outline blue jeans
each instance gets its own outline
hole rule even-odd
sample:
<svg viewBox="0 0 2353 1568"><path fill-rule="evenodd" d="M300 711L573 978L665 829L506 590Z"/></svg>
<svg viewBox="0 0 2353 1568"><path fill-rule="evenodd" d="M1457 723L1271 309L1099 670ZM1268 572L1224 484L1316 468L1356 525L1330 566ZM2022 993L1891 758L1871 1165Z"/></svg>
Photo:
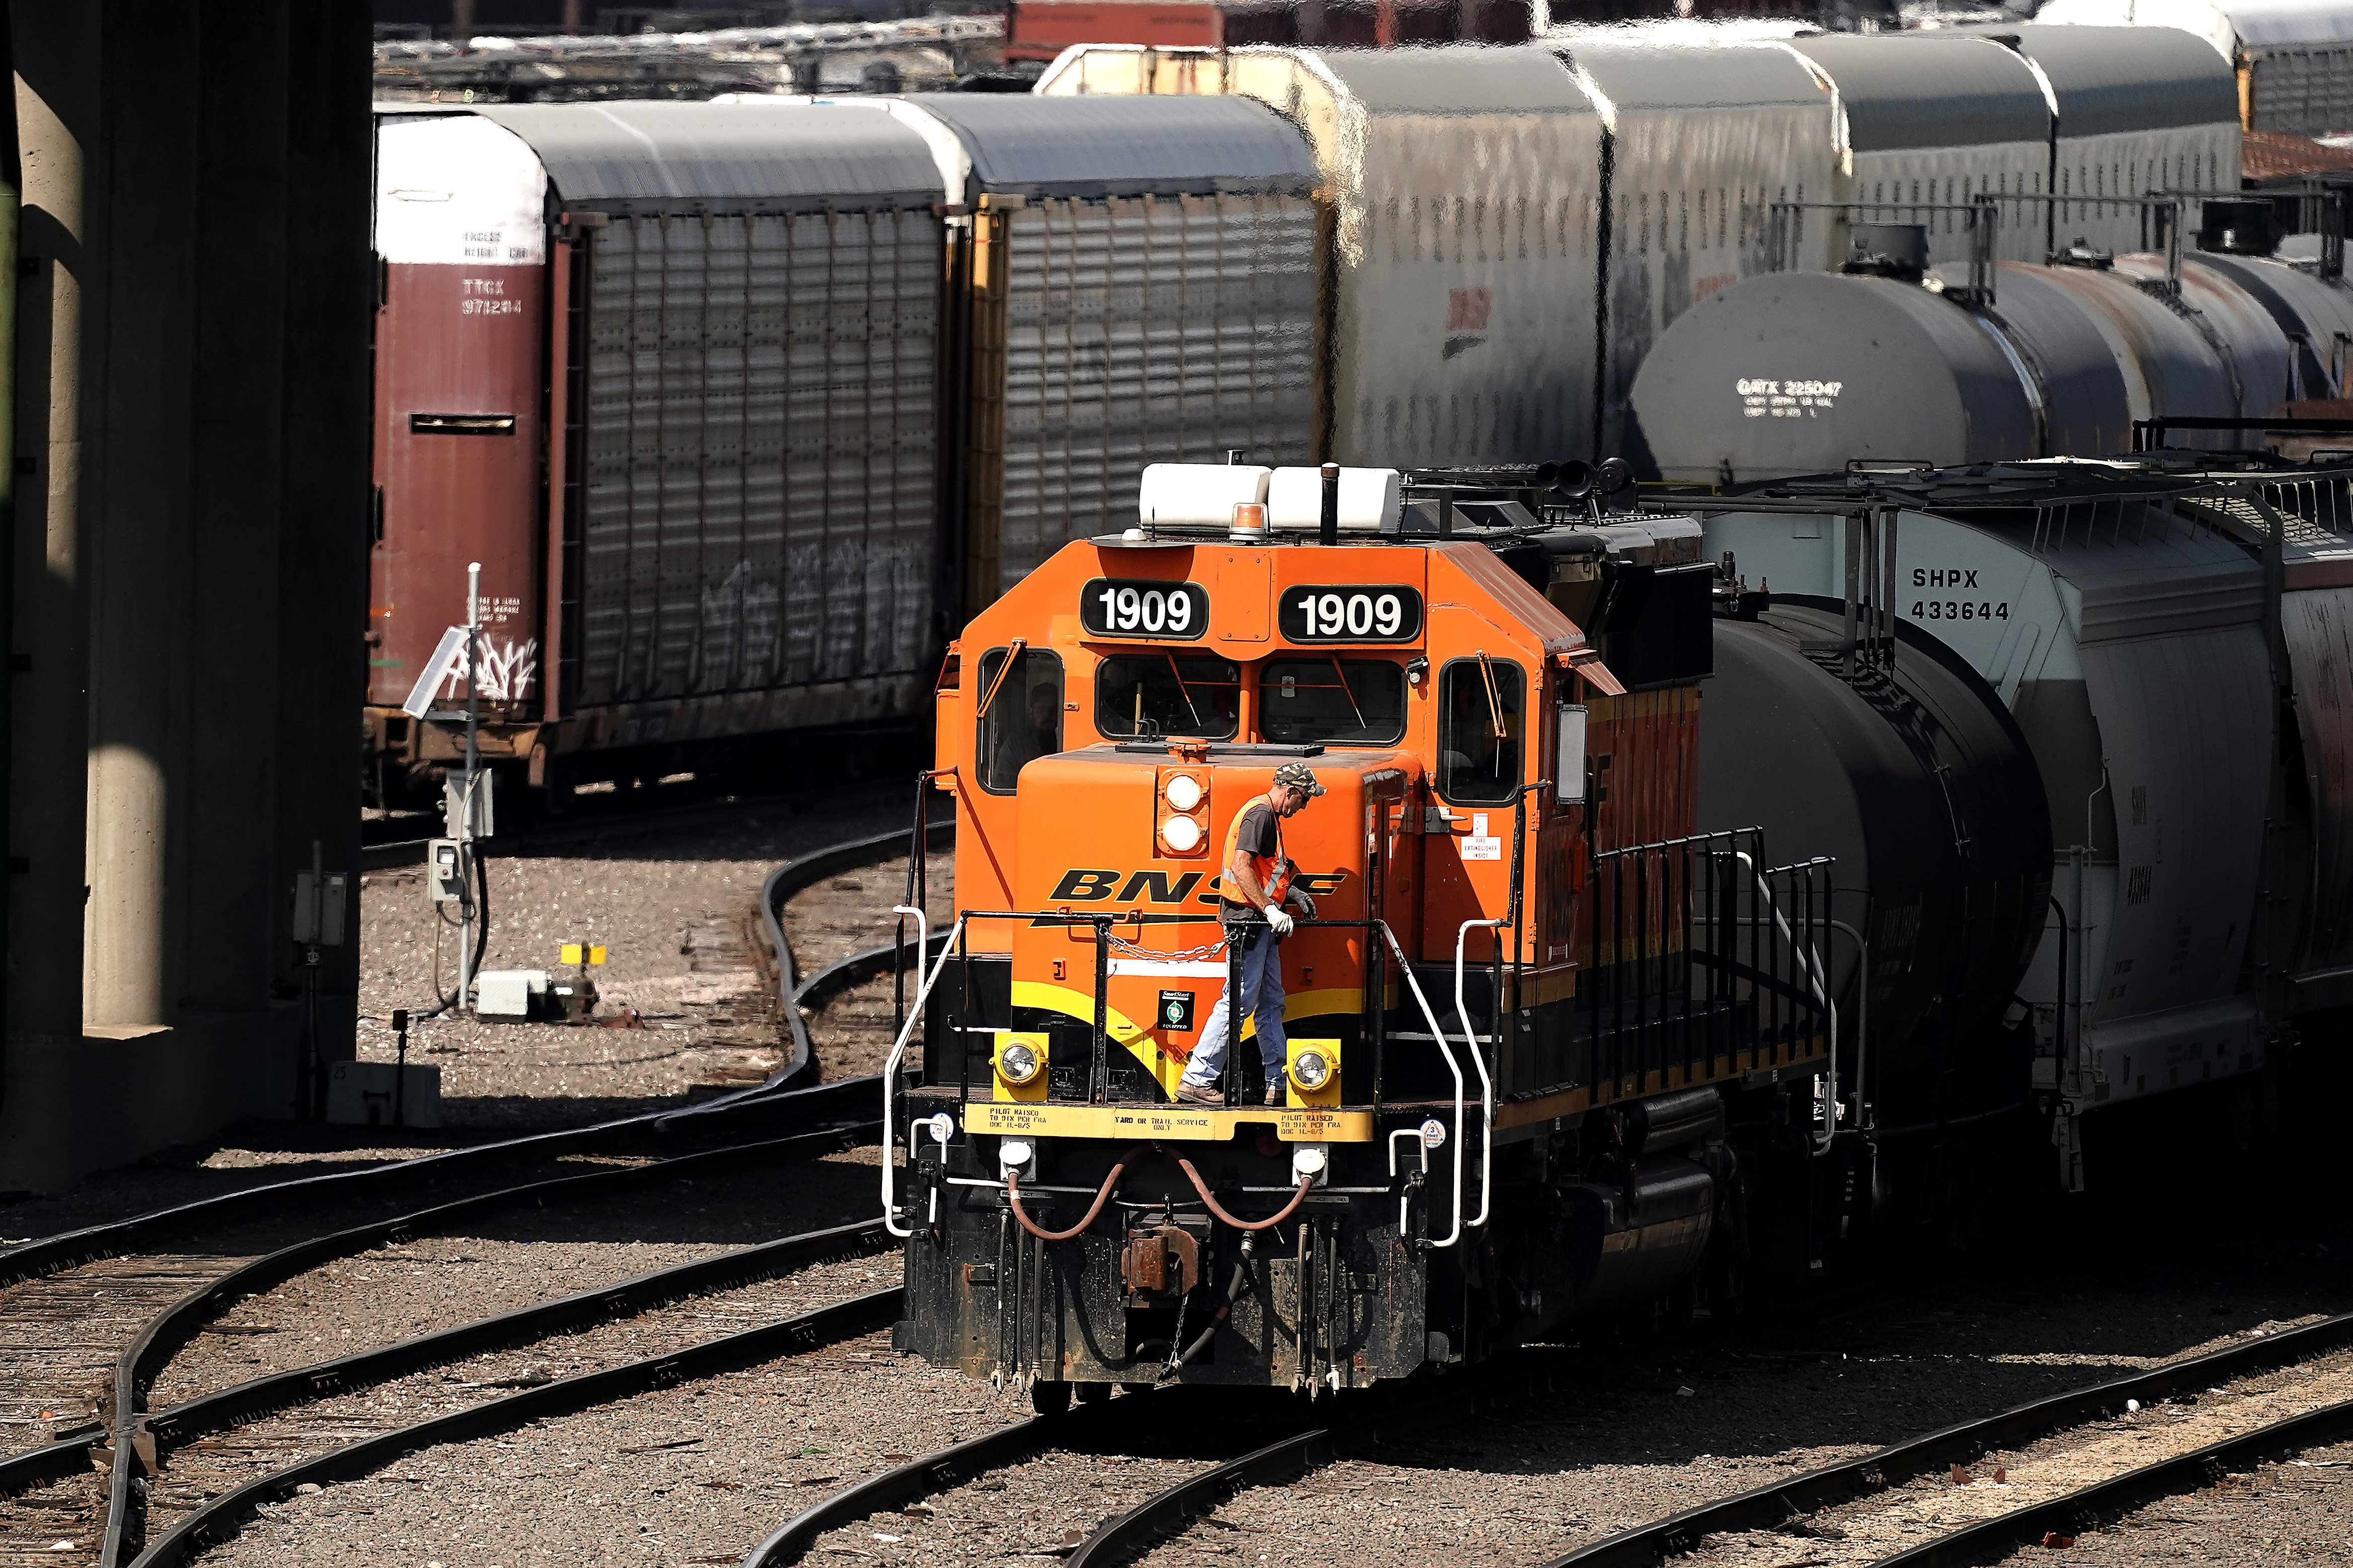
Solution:
<svg viewBox="0 0 2353 1568"><path fill-rule="evenodd" d="M1238 974L1230 973L1182 1077L1185 1081L1200 1087L1221 1084L1229 1047L1229 1022L1234 1001L1230 991L1237 979L1240 987L1240 1011L1255 1021L1259 1049L1268 1086L1278 1082L1284 1073L1286 1052L1283 1011L1285 1001L1277 939L1271 931L1244 929L1232 931L1231 941L1248 943L1238 959Z"/></svg>

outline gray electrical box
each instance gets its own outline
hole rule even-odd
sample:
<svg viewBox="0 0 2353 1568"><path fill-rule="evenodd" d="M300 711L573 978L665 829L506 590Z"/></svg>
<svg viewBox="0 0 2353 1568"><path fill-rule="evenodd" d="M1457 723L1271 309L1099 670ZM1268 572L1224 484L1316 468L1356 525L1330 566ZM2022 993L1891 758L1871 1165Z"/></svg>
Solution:
<svg viewBox="0 0 2353 1568"><path fill-rule="evenodd" d="M430 901L437 903L458 901L464 896L464 873L459 844L453 838L428 840L427 864L427 882Z"/></svg>
<svg viewBox="0 0 2353 1568"><path fill-rule="evenodd" d="M291 936L294 942L339 948L344 942L347 873L302 871L296 874Z"/></svg>
<svg viewBox="0 0 2353 1568"><path fill-rule="evenodd" d="M435 1129L441 1125L440 1068L437 1066L353 1061L334 1063L328 1070L327 1119L331 1123Z"/></svg>
<svg viewBox="0 0 2353 1568"><path fill-rule="evenodd" d="M487 838L494 836L493 789L495 775L490 769L479 769L470 794L470 832L466 819L470 793L468 787L469 774L461 768L451 768L445 775L445 834L451 838Z"/></svg>

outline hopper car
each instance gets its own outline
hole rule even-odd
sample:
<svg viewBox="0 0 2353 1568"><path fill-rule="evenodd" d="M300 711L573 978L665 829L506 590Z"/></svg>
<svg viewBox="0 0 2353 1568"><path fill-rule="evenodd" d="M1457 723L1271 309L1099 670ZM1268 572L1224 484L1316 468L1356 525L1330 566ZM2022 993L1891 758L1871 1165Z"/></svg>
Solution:
<svg viewBox="0 0 2353 1568"><path fill-rule="evenodd" d="M905 1246L902 1350L977 1377L1029 1382L1039 1408L1170 1382L1329 1392L1419 1374L1601 1319L1732 1301L1764 1279L1810 1276L1861 1237L1939 1223L1999 1192L2082 1190L2085 1120L2168 1100L2247 1138L2301 1018L2353 1003L2347 820L2353 762L2337 725L2353 553L2353 472L2172 449L2118 464L1877 468L1605 510L1595 480L1526 470L1155 468L1131 527L1071 543L973 620L949 654L925 788L955 797L957 878L954 923L920 934L886 1083L885 1220ZM1247 1028L1206 1104L1178 1088L1246 944L1272 934L1219 916L1229 827L1294 763L1325 790L1283 824L1282 847L1315 906L1276 950L1286 1000L1282 1059L1261 1065Z"/></svg>
<svg viewBox="0 0 2353 1568"><path fill-rule="evenodd" d="M748 738L916 723L948 638L1067 541L1111 529L1151 462L1528 463L1628 448L1633 379L1654 343L1685 314L1759 273L1836 267L1862 219L1921 221L1940 258L1964 245L1976 195L2237 184L2239 136L2229 73L2200 41L2162 28L2026 29L1993 38L1855 37L1720 47L1071 49L1031 96L943 94L822 102L385 105L378 115L375 513L363 746L375 795L427 785L463 752L459 710L478 694L489 763L555 793L583 780L669 772ZM483 564L485 653L475 694L453 673L415 715L403 707L437 643L464 615L467 564ZM2043 210L2030 200L1998 226L2001 257L2042 262ZM2065 215L2066 238L2126 247L2122 216L2100 205Z"/></svg>

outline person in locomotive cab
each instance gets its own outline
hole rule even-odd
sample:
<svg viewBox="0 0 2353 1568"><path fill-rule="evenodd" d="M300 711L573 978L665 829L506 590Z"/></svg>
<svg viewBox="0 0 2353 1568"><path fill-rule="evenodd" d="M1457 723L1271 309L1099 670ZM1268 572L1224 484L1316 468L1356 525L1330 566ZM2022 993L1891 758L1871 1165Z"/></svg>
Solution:
<svg viewBox="0 0 2353 1568"><path fill-rule="evenodd" d="M1028 710L1031 758L1053 754L1060 750L1060 698L1058 689L1051 684L1040 684L1032 688L1029 695Z"/></svg>
<svg viewBox="0 0 2353 1568"><path fill-rule="evenodd" d="M1225 1097L1220 1084L1234 1032L1229 1028L1236 1011L1255 1020L1261 1058L1265 1075L1264 1103L1280 1104L1286 1052L1279 943L1292 931L1294 916L1314 919L1315 902L1305 889L1293 885L1297 868L1283 853L1280 824L1325 791L1304 763L1288 763L1277 768L1267 794L1238 814L1229 831L1220 879L1220 918L1229 942L1241 950L1178 1086L1178 1095L1188 1100L1222 1105Z"/></svg>

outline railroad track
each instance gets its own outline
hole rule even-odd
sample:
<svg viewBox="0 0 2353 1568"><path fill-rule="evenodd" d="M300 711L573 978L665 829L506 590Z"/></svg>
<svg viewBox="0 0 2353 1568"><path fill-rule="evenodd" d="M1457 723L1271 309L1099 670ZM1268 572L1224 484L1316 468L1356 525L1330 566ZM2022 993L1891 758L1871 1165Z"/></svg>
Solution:
<svg viewBox="0 0 2353 1568"><path fill-rule="evenodd" d="M1006 1472L1031 1471L1033 1481L1050 1487L1055 1480L1033 1473L1058 1467L1088 1469L1139 1462L1203 1470L1214 1468L1237 1441L1254 1450L1277 1433L1290 1433L1302 1424L1296 1401L1263 1391L1208 1388L1175 1388L1136 1394L1125 1394L1057 1415L1029 1417L917 1457L836 1491L779 1526L744 1559L744 1568L781 1568L807 1558L830 1533L860 1525L873 1515L908 1512L928 1518L930 1500L976 1484L1002 1489ZM1082 1528L1065 1530L1060 1539L1030 1544L1056 1554L1070 1552L1086 1534ZM990 1500L987 1510L1006 1516L1024 1512L1033 1499L1009 1496Z"/></svg>
<svg viewBox="0 0 2353 1568"><path fill-rule="evenodd" d="M228 1310L324 1264L407 1241L504 1208L597 1201L632 1186L814 1158L863 1142L874 1129L871 1124L727 1146L641 1164L522 1184L299 1241L248 1260L186 1293L145 1321L119 1356L106 1419L59 1434L50 1444L0 1460L0 1495L15 1495L58 1483L96 1464L109 1474L97 1560L107 1568L130 1561L142 1538L142 1515L173 1453L282 1407L329 1399L489 1350L635 1316L686 1294L742 1285L826 1258L879 1249L884 1240L879 1222L834 1227L728 1253L398 1342L375 1350L264 1377L150 1411L145 1394L174 1352Z"/></svg>
<svg viewBox="0 0 2353 1568"><path fill-rule="evenodd" d="M1778 1528L1927 1477L1948 1476L1985 1456L2081 1428L2136 1405L2146 1406L2353 1347L2353 1314L2344 1314L2219 1351L2026 1403L1693 1508L1544 1561L1544 1568L1651 1568L1699 1552L1709 1536ZM2210 1484L2223 1470L2353 1433L2353 1401L2328 1404L2074 1489L1974 1521L1891 1555L1871 1559L1874 1564L1929 1568L1975 1562L2053 1533L2072 1535L2090 1522L2169 1493Z"/></svg>
<svg viewBox="0 0 2353 1568"><path fill-rule="evenodd" d="M911 835L900 831L831 847L778 867L764 886L762 901L776 958L780 1008L798 1045L792 1060L765 1082L696 1107L648 1113L326 1175L266 1184L0 1249L0 1288L31 1283L16 1305L70 1340L126 1338L100 1419L58 1432L43 1447L0 1459L0 1496L16 1495L102 1463L110 1480L99 1561L112 1568L130 1559L164 1459L264 1409L362 1388L497 1344L637 1314L684 1292L771 1277L846 1246L872 1246L879 1224L814 1233L582 1292L149 1411L142 1405L159 1369L212 1318L254 1295L322 1264L512 1204L570 1201L739 1161L810 1158L871 1137L878 1103L871 1077L795 1089L815 1060L792 998L800 988L777 915L786 900L821 877L907 853ZM640 1376L668 1377L842 1331L865 1331L896 1290L861 1296L863 1305L786 1313L780 1321L550 1384L491 1404L509 1413L561 1409L565 1400L619 1396ZM509 1166L643 1142L660 1156L638 1165L514 1183ZM504 1177L508 1184L400 1213L402 1198L437 1186ZM165 1533L185 1543L219 1526L223 1510L209 1503ZM489 1419L468 1408L435 1416L446 1436ZM165 1250L202 1235L211 1246L203 1253ZM339 1215L342 1224L319 1231L321 1212Z"/></svg>
<svg viewBox="0 0 2353 1568"><path fill-rule="evenodd" d="M375 1429L359 1441L331 1442L301 1460L239 1479L234 1454L316 1446L322 1434L349 1436L350 1416L317 1421L315 1406L356 1390L480 1354L634 1319L685 1300L764 1280L817 1263L869 1256L888 1243L878 1221L814 1231L552 1300L528 1308L245 1384L174 1405L147 1422L159 1439L157 1483L171 1479L185 1492L227 1481L142 1545L128 1510L119 1536L111 1520L104 1563L133 1562L141 1568L184 1563L203 1548L226 1540L256 1510L301 1489L350 1480L423 1447L514 1430L526 1423L603 1405L670 1384L806 1351L871 1331L897 1316L900 1294L896 1286L866 1292L712 1339L693 1338L694 1316L680 1315L662 1351L561 1377L527 1379L532 1385L403 1423L361 1422ZM248 1445L222 1444L232 1463L212 1462L207 1475L168 1475L160 1464L200 1443L281 1415L295 1406L297 1423L279 1422ZM312 1430L302 1430L303 1415L314 1415Z"/></svg>

